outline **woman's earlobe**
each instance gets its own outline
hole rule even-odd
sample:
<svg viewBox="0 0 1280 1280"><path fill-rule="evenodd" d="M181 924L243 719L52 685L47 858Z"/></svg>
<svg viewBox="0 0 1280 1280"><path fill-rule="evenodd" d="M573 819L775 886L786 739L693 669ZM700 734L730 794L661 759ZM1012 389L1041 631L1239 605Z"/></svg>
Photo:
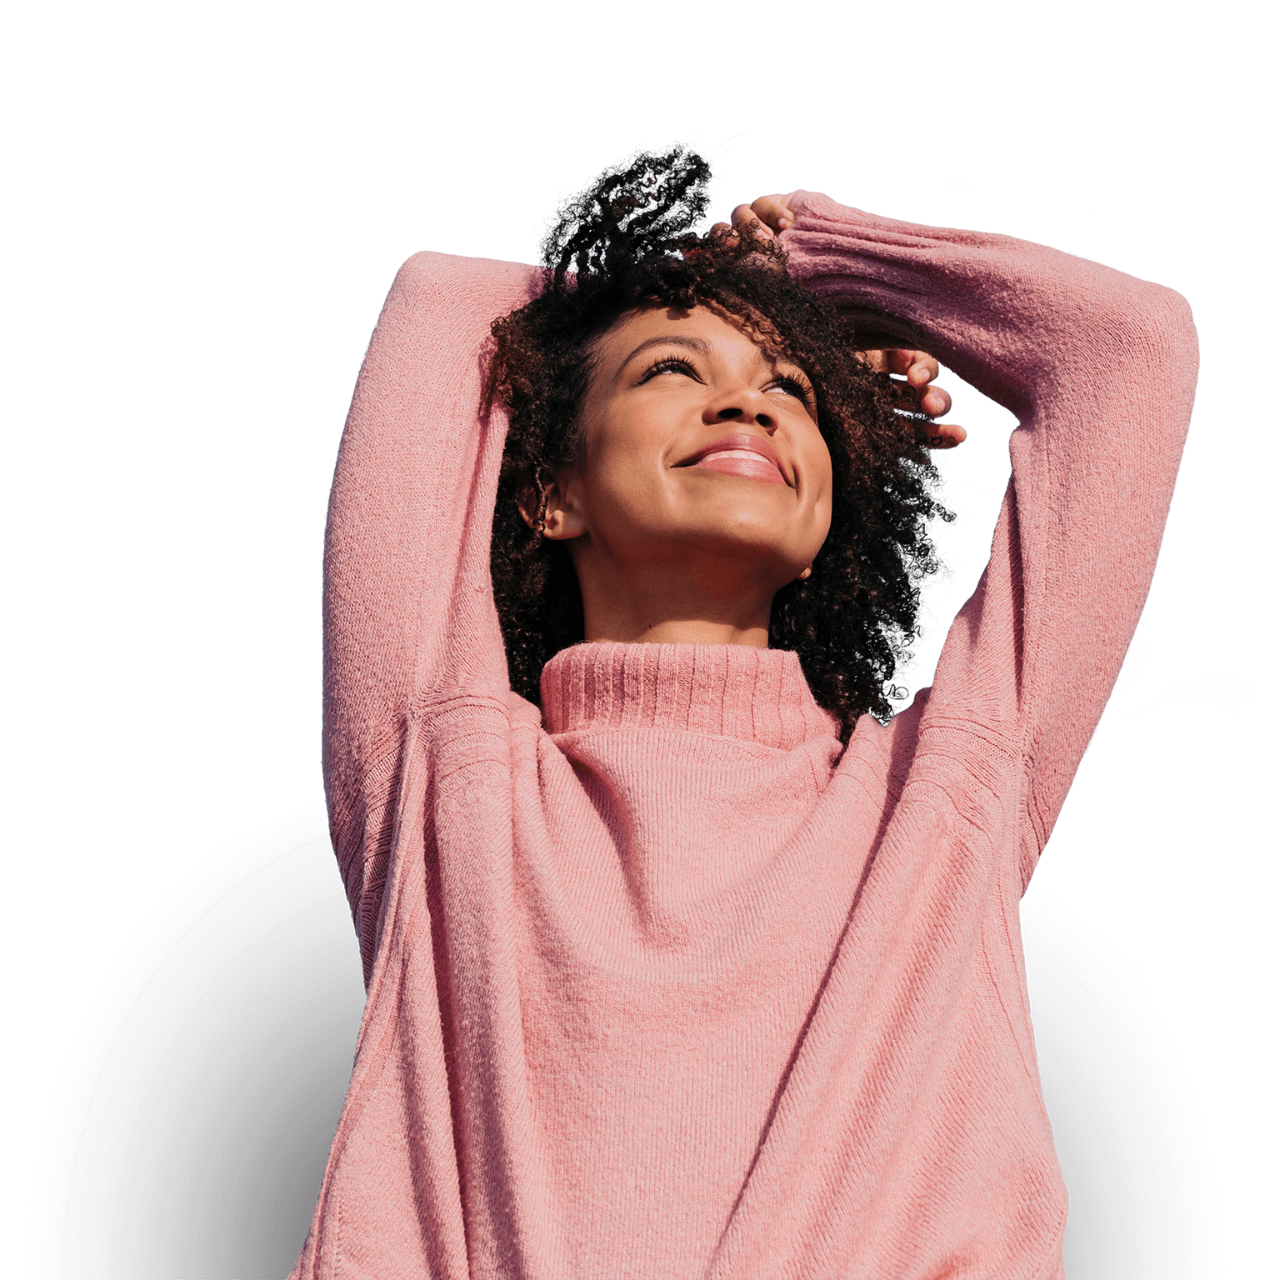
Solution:
<svg viewBox="0 0 1280 1280"><path fill-rule="evenodd" d="M799 574L796 580L802 582L808 579L813 573L812 565L809 565Z"/></svg>
<svg viewBox="0 0 1280 1280"><path fill-rule="evenodd" d="M542 521L540 531L543 537L553 540L568 540L581 536L585 531L585 524L575 510L566 506L549 503Z"/></svg>

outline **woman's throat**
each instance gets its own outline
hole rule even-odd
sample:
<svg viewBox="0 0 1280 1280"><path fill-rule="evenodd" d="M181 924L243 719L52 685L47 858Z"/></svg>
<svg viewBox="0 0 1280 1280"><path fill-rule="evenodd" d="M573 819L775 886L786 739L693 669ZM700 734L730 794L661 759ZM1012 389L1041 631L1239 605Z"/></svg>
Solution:
<svg viewBox="0 0 1280 1280"><path fill-rule="evenodd" d="M731 448L708 453L697 461L694 466L744 478L777 484L786 484L785 480L776 466L760 453L744 449Z"/></svg>

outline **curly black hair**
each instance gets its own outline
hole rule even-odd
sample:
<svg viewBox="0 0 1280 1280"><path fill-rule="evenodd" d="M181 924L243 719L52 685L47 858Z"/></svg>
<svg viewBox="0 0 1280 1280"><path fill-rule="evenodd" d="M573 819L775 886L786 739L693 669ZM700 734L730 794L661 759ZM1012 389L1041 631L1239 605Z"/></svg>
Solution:
<svg viewBox="0 0 1280 1280"><path fill-rule="evenodd" d="M775 593L769 628L769 647L795 650L816 700L839 720L844 741L863 713L889 719L892 675L915 637L921 578L939 567L926 528L931 516L951 517L933 498L937 474L920 437L920 415L902 411L901 387L860 358L855 333L810 291L787 275L785 256L776 242L717 232L698 237L691 228L706 213L709 167L700 157L677 147L664 155L643 153L628 165L608 172L563 209L543 245L544 287L534 301L494 322L488 396L508 410L509 422L494 515L491 557L492 578L513 690L538 705L542 667L555 653L584 639L582 604L575 573L564 543L546 539L521 516L520 503L536 504L552 476L575 459L581 406L591 377L593 344L622 314L651 304L686 310L703 303L733 317L772 358L786 357L804 369L815 389L818 426L832 456L832 527L807 580L793 582Z"/></svg>

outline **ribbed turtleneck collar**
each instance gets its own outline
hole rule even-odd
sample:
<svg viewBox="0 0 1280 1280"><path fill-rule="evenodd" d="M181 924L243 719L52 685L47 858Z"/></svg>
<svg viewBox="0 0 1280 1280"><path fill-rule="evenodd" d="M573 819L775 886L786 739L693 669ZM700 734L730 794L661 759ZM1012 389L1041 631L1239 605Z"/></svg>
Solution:
<svg viewBox="0 0 1280 1280"><path fill-rule="evenodd" d="M603 728L670 728L737 738L780 749L791 749L812 738L836 736L836 720L815 703L795 652L740 645L700 645L599 643L578 645L560 652L546 664L541 679L543 721L552 734Z"/></svg>

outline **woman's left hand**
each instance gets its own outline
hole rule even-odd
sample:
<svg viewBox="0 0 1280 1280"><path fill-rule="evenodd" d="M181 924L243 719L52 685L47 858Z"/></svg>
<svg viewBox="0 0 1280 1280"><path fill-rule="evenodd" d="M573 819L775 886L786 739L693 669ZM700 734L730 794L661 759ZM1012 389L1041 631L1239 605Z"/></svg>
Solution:
<svg viewBox="0 0 1280 1280"><path fill-rule="evenodd" d="M904 377L903 391L907 407L935 419L949 412L952 404L951 396L944 389L931 385L939 372L939 362L927 352L920 350L890 348L865 350L859 354L875 369ZM966 429L956 423L921 422L919 429L921 441L931 448L953 448L967 438Z"/></svg>

